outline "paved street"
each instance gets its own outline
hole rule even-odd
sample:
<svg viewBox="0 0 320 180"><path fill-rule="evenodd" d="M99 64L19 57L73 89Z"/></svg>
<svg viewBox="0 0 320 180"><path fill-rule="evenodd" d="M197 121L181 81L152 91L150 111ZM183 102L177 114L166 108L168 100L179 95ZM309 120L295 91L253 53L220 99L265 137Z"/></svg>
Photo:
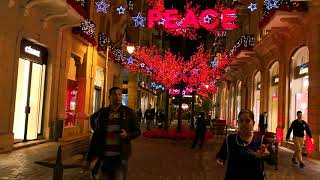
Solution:
<svg viewBox="0 0 320 180"><path fill-rule="evenodd" d="M191 142L178 142L170 140L150 139L142 137L134 141L133 156L129 163L129 171L128 180L143 180L141 179L163 180L222 180L224 175L224 169L217 168L215 162L215 155L220 143L216 143L214 139L210 141L206 147L202 150L190 150ZM42 159L56 151L57 143L49 142L51 143L42 144L35 146L14 151L9 154L0 154L0 180L4 179L35 180L52 179L52 170L33 163L33 161ZM292 151L282 148L280 150L280 164L278 172L267 166L268 180L294 180L298 179L315 180L320 180L320 161L307 159L305 168L301 169L297 166L291 165L290 159ZM65 170L64 180L88 179L85 174L81 174L81 169L73 169L71 170Z"/></svg>

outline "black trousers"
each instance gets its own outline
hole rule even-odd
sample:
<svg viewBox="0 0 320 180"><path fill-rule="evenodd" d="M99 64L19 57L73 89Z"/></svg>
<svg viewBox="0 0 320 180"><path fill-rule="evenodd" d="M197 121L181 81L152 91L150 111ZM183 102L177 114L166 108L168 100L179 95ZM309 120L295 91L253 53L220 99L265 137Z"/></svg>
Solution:
<svg viewBox="0 0 320 180"><path fill-rule="evenodd" d="M196 130L195 134L195 138L193 143L192 148L195 148L197 146L198 142L199 141L200 141L199 146L201 149L204 143L205 138L206 130Z"/></svg>

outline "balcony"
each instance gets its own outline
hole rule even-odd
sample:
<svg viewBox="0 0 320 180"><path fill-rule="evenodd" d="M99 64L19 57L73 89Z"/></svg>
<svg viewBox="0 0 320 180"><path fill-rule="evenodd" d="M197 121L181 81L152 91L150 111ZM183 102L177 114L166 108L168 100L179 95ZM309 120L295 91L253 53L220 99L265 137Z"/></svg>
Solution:
<svg viewBox="0 0 320 180"><path fill-rule="evenodd" d="M239 39L237 40L235 44L230 50L228 55L231 57L238 58L242 58L249 57L252 52L253 54L253 49L255 45L255 39L254 35L241 35Z"/></svg>
<svg viewBox="0 0 320 180"><path fill-rule="evenodd" d="M308 6L307 2L292 2L289 0L281 0L275 1L273 2L278 4L270 5L270 3L267 7L265 2L269 0L265 0L264 11L262 20L259 23L259 27L267 31L272 29L273 28L289 27L296 22L303 19L303 14L308 11Z"/></svg>
<svg viewBox="0 0 320 180"><path fill-rule="evenodd" d="M24 12L25 16L29 15L31 10L37 10L40 14L41 21L43 22L43 27L45 28L48 22L51 21L55 22L55 24L57 24L59 28L64 27L70 27L78 25L86 18L88 17L88 12L86 11L86 7L85 0L81 1L73 0L41 0L43 1L35 0L30 0L25 3L21 5L24 9ZM20 5L21 2L17 1L11 0L10 6L14 6L16 3Z"/></svg>

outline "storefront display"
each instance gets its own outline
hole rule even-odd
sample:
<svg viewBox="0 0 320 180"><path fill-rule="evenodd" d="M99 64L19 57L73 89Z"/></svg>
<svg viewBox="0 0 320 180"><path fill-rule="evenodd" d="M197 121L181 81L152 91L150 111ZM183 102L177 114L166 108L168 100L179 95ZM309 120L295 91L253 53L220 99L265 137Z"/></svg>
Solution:
<svg viewBox="0 0 320 180"><path fill-rule="evenodd" d="M27 40L23 39L21 42L20 55L18 66L17 84L15 100L15 107L13 129L14 136L15 142L31 140L38 139L38 135L42 134L42 124L43 110L45 78L46 70L47 55L47 51L45 48Z"/></svg>
<svg viewBox="0 0 320 180"><path fill-rule="evenodd" d="M67 83L66 104L66 112L67 118L65 121L64 126L67 127L72 127L77 125L77 119L76 110L77 102L78 86L78 82L73 80L68 80Z"/></svg>

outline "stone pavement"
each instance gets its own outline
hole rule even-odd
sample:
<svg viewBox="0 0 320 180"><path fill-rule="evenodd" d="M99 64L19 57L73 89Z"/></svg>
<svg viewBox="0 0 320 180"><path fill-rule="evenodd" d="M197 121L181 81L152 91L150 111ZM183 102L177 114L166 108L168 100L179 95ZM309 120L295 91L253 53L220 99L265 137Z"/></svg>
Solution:
<svg viewBox="0 0 320 180"><path fill-rule="evenodd" d="M191 142L178 142L170 140L150 139L141 137L133 142L133 155L129 162L129 169L128 180L210 180L223 180L225 169L216 167L215 160L215 156L220 144L212 140L205 146L203 150L196 150L190 149ZM58 143L51 142L27 148L16 150L8 154L0 154L0 180L4 179L13 180L47 180L52 179L52 169L46 168L33 163L34 161L43 159L49 155L56 152ZM275 171L273 168L266 165L266 172L268 176L268 180L294 180L298 179L313 180L320 180L320 161L308 159L305 160L306 167L302 170L297 166L292 165L290 160L292 151L281 148L279 154L280 158L279 170ZM86 175L81 173L81 169L72 169L64 171L64 179L69 180L88 179Z"/></svg>

